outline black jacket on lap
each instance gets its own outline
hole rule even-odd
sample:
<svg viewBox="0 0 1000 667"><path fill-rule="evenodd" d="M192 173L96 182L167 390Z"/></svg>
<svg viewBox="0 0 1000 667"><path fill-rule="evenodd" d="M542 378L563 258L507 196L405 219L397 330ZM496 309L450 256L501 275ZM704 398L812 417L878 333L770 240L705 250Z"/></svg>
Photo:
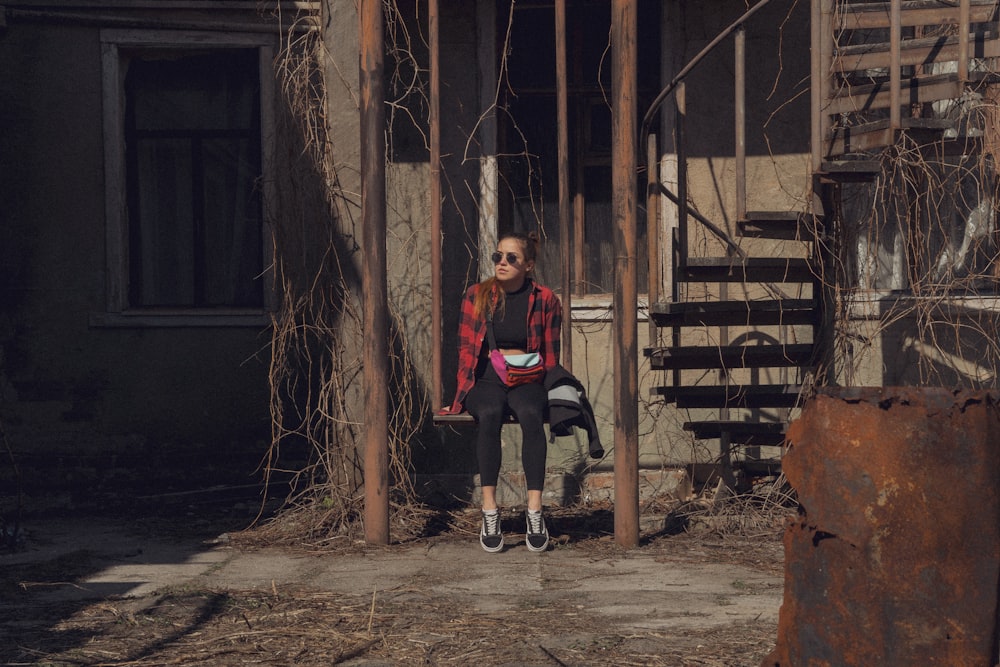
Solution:
<svg viewBox="0 0 1000 667"><path fill-rule="evenodd" d="M550 435L550 443L557 437L573 435L573 427L581 428L588 435L589 455L593 458L602 459L605 453L599 435L593 409L587 398L582 383L565 368L558 364L547 372L544 381L544 386L548 394L548 408Z"/></svg>

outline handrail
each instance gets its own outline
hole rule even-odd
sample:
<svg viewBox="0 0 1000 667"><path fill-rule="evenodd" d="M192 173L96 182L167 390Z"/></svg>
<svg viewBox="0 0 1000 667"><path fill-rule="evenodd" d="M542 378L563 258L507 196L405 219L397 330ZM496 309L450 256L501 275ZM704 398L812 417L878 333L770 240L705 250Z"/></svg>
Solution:
<svg viewBox="0 0 1000 667"><path fill-rule="evenodd" d="M741 29L744 23L771 1L761 0L723 30L678 72L653 100L643 118L640 128L640 140L639 145L645 147L649 140L652 122L664 102L675 92L686 77L700 62L724 40L734 32ZM679 207L681 221L680 238L682 250L680 259L682 264L686 257L686 220L688 213L725 243L729 251L741 257L746 255L726 232L682 203L683 198L676 195L660 183L660 191ZM656 158L656 151L646 151L640 154L640 159L649 162L644 166L651 171L654 167L653 162ZM744 198L736 205L741 216L745 211L745 183L737 186L738 198ZM743 140L744 135L739 128L744 119L737 117L737 141L739 145ZM686 190L686 184L682 175L678 188L683 194ZM737 168L741 178L745 178L745 165L738 164ZM741 108L744 93L737 91L737 106ZM649 281L657 280L657 272L649 271ZM745 84L743 76L737 76L737 86ZM650 294L659 293L659 284L649 290ZM742 56L743 52L742 43L737 48L737 55ZM742 159L743 147L739 148L737 159ZM746 109L737 108L738 117ZM743 67L738 64L736 69Z"/></svg>
<svg viewBox="0 0 1000 667"><path fill-rule="evenodd" d="M729 250L735 255L744 259L747 257L746 253L726 232L690 206L686 206L688 215L693 217L715 236L726 245ZM657 186L661 194L665 196L673 203L678 206L682 205L679 197L660 182Z"/></svg>
<svg viewBox="0 0 1000 667"><path fill-rule="evenodd" d="M767 4L769 4L770 0L761 0L721 32L678 72L663 90L653 100L642 121L639 146L645 146L652 121L662 104L697 64L727 37Z"/></svg>

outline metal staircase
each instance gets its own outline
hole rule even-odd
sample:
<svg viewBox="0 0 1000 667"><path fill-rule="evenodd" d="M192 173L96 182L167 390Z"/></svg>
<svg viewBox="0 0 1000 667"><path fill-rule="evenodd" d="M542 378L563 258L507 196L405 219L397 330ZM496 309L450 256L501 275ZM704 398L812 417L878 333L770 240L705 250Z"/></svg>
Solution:
<svg viewBox="0 0 1000 667"><path fill-rule="evenodd" d="M813 0L811 8L812 76L812 210L747 211L745 155L743 138L745 74L742 26L735 32L737 231L737 241L684 206L678 206L678 228L674 231L670 299L653 302L649 309L657 343L644 351L653 370L662 372L664 383L651 392L691 416L682 426L697 440L717 440L724 469L736 483L777 470L786 426L810 383L824 384L832 349L831 287L824 278L827 225L823 211L834 211L841 182L872 179L880 168L878 152L906 136L918 142L938 141L961 132L950 119L937 117L931 103L955 98L998 82L987 59L999 56L996 0L858 2L850 0ZM686 227L694 217L723 241L724 256L691 256ZM680 197L669 193L675 203L685 200L686 184L679 182Z"/></svg>

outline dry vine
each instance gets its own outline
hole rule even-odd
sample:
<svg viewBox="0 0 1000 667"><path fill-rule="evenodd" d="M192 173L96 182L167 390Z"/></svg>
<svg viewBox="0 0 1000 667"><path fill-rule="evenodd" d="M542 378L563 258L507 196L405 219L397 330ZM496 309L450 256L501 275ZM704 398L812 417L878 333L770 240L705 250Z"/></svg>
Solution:
<svg viewBox="0 0 1000 667"><path fill-rule="evenodd" d="M832 254L837 259L831 279L837 294L837 342L840 381L846 384L941 386L978 389L995 387L1000 365L996 289L1000 271L1000 249L995 221L999 195L996 168L998 107L995 83L970 88L960 98L912 106L910 117L951 120L952 129L923 136L918 132L904 133L897 144L856 157L879 162L882 168L871 183L845 185ZM970 65L984 82L993 81L997 73L993 59L977 59ZM941 37L958 33L956 24L923 27L919 35ZM880 118L885 112L848 113L840 122L855 125ZM914 75L947 72L955 63L935 64ZM870 372L872 358L881 356L881 376ZM878 42L878 33L860 36ZM843 85L866 83L856 77ZM845 40L858 40L857 35L844 35Z"/></svg>
<svg viewBox="0 0 1000 667"><path fill-rule="evenodd" d="M275 62L284 110L278 116L277 135L285 152L280 159L291 166L281 171L268 217L273 233L276 306L272 316L270 385L271 389L272 442L263 465L268 483L288 481L291 489L277 518L258 530L273 540L316 538L353 533L360 524L364 475L360 450L363 406L360 351L364 334L360 312L360 276L350 210L357 205L341 186L336 167L336 149L329 135L325 114L327 89L321 64L324 54L320 31L295 29L298 22L316 19L298 16L284 33L283 47ZM409 350L392 303L390 354L392 412L389 416L390 476L397 510L412 501L409 442L425 409L423 398L415 392Z"/></svg>

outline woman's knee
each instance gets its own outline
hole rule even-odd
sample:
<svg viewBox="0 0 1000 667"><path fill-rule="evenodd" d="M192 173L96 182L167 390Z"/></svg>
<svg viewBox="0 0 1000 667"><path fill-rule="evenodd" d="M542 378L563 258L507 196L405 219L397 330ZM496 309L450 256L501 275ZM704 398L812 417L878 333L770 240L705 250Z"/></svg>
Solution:
<svg viewBox="0 0 1000 667"><path fill-rule="evenodd" d="M494 427L498 428L502 425L504 417L504 409L502 405L494 404L484 404L486 405L467 406L468 410L476 420L480 427L490 428Z"/></svg>

